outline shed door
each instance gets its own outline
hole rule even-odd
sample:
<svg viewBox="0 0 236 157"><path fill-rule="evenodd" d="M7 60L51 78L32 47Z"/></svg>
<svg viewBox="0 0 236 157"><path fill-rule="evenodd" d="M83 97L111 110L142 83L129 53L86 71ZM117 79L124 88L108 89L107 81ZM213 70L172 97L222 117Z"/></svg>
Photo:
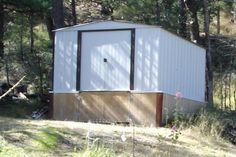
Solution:
<svg viewBox="0 0 236 157"><path fill-rule="evenodd" d="M81 61L80 88L82 91L89 90L93 91L100 90L129 90L130 84L130 67L131 45L131 30L122 30L120 31L104 31L82 32L81 39Z"/></svg>

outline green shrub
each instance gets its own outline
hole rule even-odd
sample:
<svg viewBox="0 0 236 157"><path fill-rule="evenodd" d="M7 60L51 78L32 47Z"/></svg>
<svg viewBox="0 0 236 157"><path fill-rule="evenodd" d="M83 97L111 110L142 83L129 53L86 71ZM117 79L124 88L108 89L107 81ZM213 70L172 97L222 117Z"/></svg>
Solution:
<svg viewBox="0 0 236 157"><path fill-rule="evenodd" d="M224 125L222 114L220 112L207 110L203 110L196 119L196 125L204 135L209 135L219 137L224 128L225 123Z"/></svg>
<svg viewBox="0 0 236 157"><path fill-rule="evenodd" d="M182 128L194 127L200 130L202 134L208 136L208 135L218 137L220 137L222 132L225 128L225 127L229 120L231 120L231 121L235 118L235 114L232 114L232 112L229 112L218 110L214 108L206 108L208 107L204 108L197 114L193 116L188 116L182 119L181 123L180 124Z"/></svg>

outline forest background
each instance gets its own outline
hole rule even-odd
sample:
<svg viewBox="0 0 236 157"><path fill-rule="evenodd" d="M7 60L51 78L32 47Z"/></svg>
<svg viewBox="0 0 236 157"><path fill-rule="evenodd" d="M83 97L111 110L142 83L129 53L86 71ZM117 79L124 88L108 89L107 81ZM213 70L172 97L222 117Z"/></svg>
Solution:
<svg viewBox="0 0 236 157"><path fill-rule="evenodd" d="M33 92L41 95L47 93L52 87L53 41L54 35L52 30L59 28L97 20L124 20L139 23L158 25L206 48L207 53L206 86L206 99L212 107L213 103L218 108L225 110L236 110L236 76L235 72L236 68L236 0L63 0L0 0L0 83L15 84L21 77L26 75L23 84L31 85L33 88Z"/></svg>

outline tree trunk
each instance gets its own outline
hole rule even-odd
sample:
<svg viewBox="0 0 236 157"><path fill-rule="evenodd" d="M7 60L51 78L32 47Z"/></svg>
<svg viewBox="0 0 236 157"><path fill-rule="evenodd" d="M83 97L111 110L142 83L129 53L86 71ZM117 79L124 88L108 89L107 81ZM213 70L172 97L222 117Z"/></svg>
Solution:
<svg viewBox="0 0 236 157"><path fill-rule="evenodd" d="M33 54L34 52L34 35L33 32L34 34L33 29L33 25L34 27L33 20L33 13L32 10L29 16L30 30L30 53Z"/></svg>
<svg viewBox="0 0 236 157"><path fill-rule="evenodd" d="M200 3L195 0L186 0L186 3L191 13L192 25L191 23L192 30L193 40L195 40L199 45L200 43L199 27L198 17L197 15L198 9L198 3Z"/></svg>
<svg viewBox="0 0 236 157"><path fill-rule="evenodd" d="M234 22L236 25L236 0L234 0Z"/></svg>
<svg viewBox="0 0 236 157"><path fill-rule="evenodd" d="M227 108L227 74L225 74L224 79L224 110L228 109Z"/></svg>
<svg viewBox="0 0 236 157"><path fill-rule="evenodd" d="M6 76L8 88L10 88L9 85L10 85L9 72L9 62L8 64L9 57L7 56L3 58L5 58L5 60L6 72Z"/></svg>
<svg viewBox="0 0 236 157"><path fill-rule="evenodd" d="M43 78L42 65L41 59L38 55L37 61L38 59L39 76L40 81L39 79L40 88L39 91L40 89L40 93L42 96L44 92L43 85Z"/></svg>
<svg viewBox="0 0 236 157"><path fill-rule="evenodd" d="M76 4L75 0L73 0L71 1L71 5L72 15L73 25L76 25L77 24L76 13Z"/></svg>
<svg viewBox="0 0 236 157"><path fill-rule="evenodd" d="M46 20L46 24L49 38L52 43L53 41L54 34L53 31L53 21L51 15L48 15L45 20Z"/></svg>
<svg viewBox="0 0 236 157"><path fill-rule="evenodd" d="M224 108L223 103L223 98L224 100L223 94L224 96L223 92L224 82L223 77L224 79L223 71L222 62L220 62L220 87L219 85L220 89L220 99L221 109L223 109Z"/></svg>
<svg viewBox="0 0 236 157"><path fill-rule="evenodd" d="M233 93L234 97L234 104L236 104L236 88ZM232 110L236 110L236 105L234 105L234 109Z"/></svg>
<svg viewBox="0 0 236 157"><path fill-rule="evenodd" d="M20 53L22 62L24 62L24 57L23 44L23 29L24 31L23 27L24 27L23 15L21 15L21 24L20 37Z"/></svg>
<svg viewBox="0 0 236 157"><path fill-rule="evenodd" d="M56 29L64 27L64 19L63 4L63 0L53 0L53 6L52 13L53 21L54 29Z"/></svg>
<svg viewBox="0 0 236 157"><path fill-rule="evenodd" d="M187 38L187 23L186 25L187 21L186 6L184 0L179 0L179 33L182 37Z"/></svg>
<svg viewBox="0 0 236 157"><path fill-rule="evenodd" d="M213 106L213 77L212 62L212 58L210 46L209 26L210 21L209 20L209 12L208 8L209 4L208 0L205 0L203 1L204 5L204 29L205 33L206 51L206 72L207 84L206 95L208 103L212 108Z"/></svg>
<svg viewBox="0 0 236 157"><path fill-rule="evenodd" d="M220 8L218 8L217 11L217 33L219 36L220 32Z"/></svg>
<svg viewBox="0 0 236 157"><path fill-rule="evenodd" d="M157 24L161 25L160 24L160 11L161 13L160 8L159 0L156 0L156 16Z"/></svg>
<svg viewBox="0 0 236 157"><path fill-rule="evenodd" d="M194 12L192 16L193 19L192 28L193 39L199 44L201 43L199 32L199 24L198 19L197 12Z"/></svg>
<svg viewBox="0 0 236 157"><path fill-rule="evenodd" d="M4 52L4 45L3 41L4 31L4 11L3 4L2 0L0 0L0 58L3 58Z"/></svg>
<svg viewBox="0 0 236 157"><path fill-rule="evenodd" d="M228 99L229 103L229 107L231 111L232 110L231 97L231 91L232 93L231 89L232 77L232 71L235 69L232 68L234 63L232 62L234 61L233 56L233 52L231 51L230 55L230 59L229 74L229 81L228 88L229 92L228 90L229 94L229 98Z"/></svg>
<svg viewBox="0 0 236 157"><path fill-rule="evenodd" d="M232 74L231 70L229 73L228 86L228 97L229 105L228 103L229 109L230 111L232 109L231 104L231 84L232 78L231 80Z"/></svg>

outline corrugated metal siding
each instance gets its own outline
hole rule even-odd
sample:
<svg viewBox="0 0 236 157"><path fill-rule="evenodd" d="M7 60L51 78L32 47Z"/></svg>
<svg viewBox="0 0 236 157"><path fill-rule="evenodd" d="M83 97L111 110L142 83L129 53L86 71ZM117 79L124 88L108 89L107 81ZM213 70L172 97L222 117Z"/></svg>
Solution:
<svg viewBox="0 0 236 157"><path fill-rule="evenodd" d="M84 32L82 34L81 69L81 90L129 90L130 80L130 65L131 43L131 31L120 31ZM107 60L107 62L104 62L105 57Z"/></svg>
<svg viewBox="0 0 236 157"><path fill-rule="evenodd" d="M83 30L129 28L136 28L135 54L134 85L134 90L141 91L162 91L166 93L175 95L176 91L181 91L184 97L190 99L200 101L204 101L205 81L205 50L162 29L157 27L147 27L140 25L112 22L104 22L100 23L77 27L70 29L75 31L56 31L55 46L54 92L71 92L76 91L77 41L77 30ZM130 72L130 31L123 31L113 32L109 31L107 32L92 32L83 34L90 34L87 39L82 41L82 50L82 51L87 51L90 53L82 53L81 82L81 86L82 90L129 90ZM109 63L104 65L103 58L107 58ZM86 46L88 50L83 50ZM104 41L106 45L102 45Z"/></svg>
<svg viewBox="0 0 236 157"><path fill-rule="evenodd" d="M76 91L76 70L77 64L76 66L77 60L77 33L73 32L56 32L55 37L55 49L54 70L54 92L69 92Z"/></svg>
<svg viewBox="0 0 236 157"><path fill-rule="evenodd" d="M191 99L199 101L204 101L205 81L205 50L178 37L173 35L170 33L160 28L160 44L159 67L159 90L171 94L175 95L176 91L180 91L185 98Z"/></svg>
<svg viewBox="0 0 236 157"><path fill-rule="evenodd" d="M135 72L134 86L134 90L143 91L157 91L159 90L158 85L158 66L159 40L159 29L155 28L150 28L148 29L136 29L136 39L135 46L136 44L135 51L135 67L134 74Z"/></svg>

